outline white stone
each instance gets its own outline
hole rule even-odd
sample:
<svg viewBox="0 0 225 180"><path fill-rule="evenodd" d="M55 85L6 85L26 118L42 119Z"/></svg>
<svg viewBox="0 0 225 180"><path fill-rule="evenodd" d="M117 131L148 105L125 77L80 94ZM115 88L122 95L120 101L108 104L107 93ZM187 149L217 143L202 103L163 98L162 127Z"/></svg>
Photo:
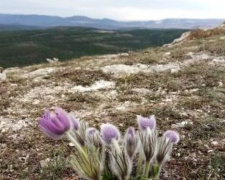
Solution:
<svg viewBox="0 0 225 180"><path fill-rule="evenodd" d="M55 71L55 69L50 67L51 68L44 68L33 71L23 75L23 77L35 78L39 76L45 76Z"/></svg>
<svg viewBox="0 0 225 180"><path fill-rule="evenodd" d="M223 86L223 82L218 82L218 86L221 87Z"/></svg>
<svg viewBox="0 0 225 180"><path fill-rule="evenodd" d="M95 91L103 89L111 89L115 87L115 82L109 81L99 80L101 81L96 81L93 85L84 87L85 86L76 86L71 89L72 91L81 92Z"/></svg>
<svg viewBox="0 0 225 180"><path fill-rule="evenodd" d="M183 121L179 123L173 124L172 127L177 128L183 128L187 125L193 125L193 122L189 120L185 120L187 121Z"/></svg>
<svg viewBox="0 0 225 180"><path fill-rule="evenodd" d="M50 162L50 158L46 158L45 160L41 160L40 163L40 164L42 168L47 167L49 162Z"/></svg>
<svg viewBox="0 0 225 180"><path fill-rule="evenodd" d="M193 60L194 56L194 53L192 52L190 52L186 54L186 56L192 58Z"/></svg>
<svg viewBox="0 0 225 180"><path fill-rule="evenodd" d="M102 71L107 74L113 74L117 76L124 75L128 75L138 73L142 70L141 69L140 67L131 66L123 64L119 64L115 65L112 65L106 66L102 68Z"/></svg>
<svg viewBox="0 0 225 180"><path fill-rule="evenodd" d="M225 58L223 57L217 57L213 59L212 62L213 64L224 65L225 65Z"/></svg>
<svg viewBox="0 0 225 180"><path fill-rule="evenodd" d="M136 92L144 95L147 94L151 93L152 91L146 88L135 88L131 90L134 92Z"/></svg>
<svg viewBox="0 0 225 180"><path fill-rule="evenodd" d="M165 52L163 55L163 57L167 57L171 55L171 52Z"/></svg>
<svg viewBox="0 0 225 180"><path fill-rule="evenodd" d="M220 144L216 141L212 141L211 144L214 146L218 146Z"/></svg>
<svg viewBox="0 0 225 180"><path fill-rule="evenodd" d="M6 74L7 73L4 72L0 73L0 82L3 81L7 80L6 79Z"/></svg>
<svg viewBox="0 0 225 180"><path fill-rule="evenodd" d="M214 151L212 150L208 150L208 153L212 153Z"/></svg>
<svg viewBox="0 0 225 180"><path fill-rule="evenodd" d="M161 72L169 70L175 72L180 70L180 66L178 64L174 63L167 63L169 64L157 65L149 67L150 70L157 72Z"/></svg>
<svg viewBox="0 0 225 180"><path fill-rule="evenodd" d="M72 147L76 146L72 143L69 143L70 148L71 147Z"/></svg>
<svg viewBox="0 0 225 180"><path fill-rule="evenodd" d="M6 132L10 131L10 130L15 132L21 130L23 128L27 127L28 125L25 120L19 120L19 121L8 119L0 119L0 132Z"/></svg>

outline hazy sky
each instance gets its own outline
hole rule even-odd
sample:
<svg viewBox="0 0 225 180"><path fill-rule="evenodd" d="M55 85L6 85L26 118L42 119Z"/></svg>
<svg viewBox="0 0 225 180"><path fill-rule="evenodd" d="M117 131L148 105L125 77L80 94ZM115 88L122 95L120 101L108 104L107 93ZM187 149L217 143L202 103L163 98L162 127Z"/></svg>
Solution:
<svg viewBox="0 0 225 180"><path fill-rule="evenodd" d="M82 15L88 16L94 18L110 18L120 20L155 20L167 18L225 18L225 0L0 0L0 13L21 14L36 14L65 16Z"/></svg>

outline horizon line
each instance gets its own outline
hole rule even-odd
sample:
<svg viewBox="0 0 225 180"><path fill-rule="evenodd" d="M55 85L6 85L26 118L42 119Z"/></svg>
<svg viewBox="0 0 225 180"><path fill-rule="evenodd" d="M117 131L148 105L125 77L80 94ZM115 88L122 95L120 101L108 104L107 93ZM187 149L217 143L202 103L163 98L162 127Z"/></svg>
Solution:
<svg viewBox="0 0 225 180"><path fill-rule="evenodd" d="M111 20L125 22L130 22L141 21L145 22L150 21L160 21L170 19L191 20L225 20L225 18L192 18L184 17L178 18L172 17L160 19L156 19L142 20L121 20L110 18L102 17L104 18L96 18L84 15L77 15L65 16L55 15L39 14L26 14L20 13L22 14L18 13L0 13L0 15L13 15L11 16L15 15L30 16L43 16L56 17L63 18L80 17L84 17L92 19L97 19L102 20L106 19Z"/></svg>

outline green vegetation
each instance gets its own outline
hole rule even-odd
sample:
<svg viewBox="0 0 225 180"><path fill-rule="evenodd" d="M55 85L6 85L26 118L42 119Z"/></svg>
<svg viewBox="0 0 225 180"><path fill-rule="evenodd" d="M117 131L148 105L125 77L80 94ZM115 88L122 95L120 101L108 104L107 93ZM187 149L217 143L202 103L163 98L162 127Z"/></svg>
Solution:
<svg viewBox="0 0 225 180"><path fill-rule="evenodd" d="M44 30L34 30L26 31L0 32L0 66L6 67L19 66L23 66L45 62L47 57L48 58L58 57L61 61L88 55L95 55L125 52L131 50L136 50L151 47L159 46L172 41L187 30L177 30L173 29L169 30L158 29L150 30L127 30L107 31L90 28L72 27L60 27Z"/></svg>

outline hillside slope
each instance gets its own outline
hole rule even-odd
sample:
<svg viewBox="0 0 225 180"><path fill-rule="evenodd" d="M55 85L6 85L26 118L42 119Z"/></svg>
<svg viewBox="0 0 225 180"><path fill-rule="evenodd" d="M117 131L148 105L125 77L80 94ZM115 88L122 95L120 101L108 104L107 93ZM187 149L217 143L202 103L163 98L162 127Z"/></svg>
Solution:
<svg viewBox="0 0 225 180"><path fill-rule="evenodd" d="M224 132L225 124L225 28L222 26L213 30L206 31L200 30L190 33L182 40L157 48L150 48L134 53L84 57L65 62L60 62L53 64L43 64L19 68L6 69L7 81L0 83L0 150L0 178L6 180L15 179L78 179L73 171L69 168L64 168L65 158L61 152L68 152L71 147L65 148L58 146L63 142L56 142L44 137L37 127L37 120L45 108L52 108L59 106L75 113L78 118L88 121L92 126L98 126L103 122L110 122L119 126L122 130L131 125L135 125L136 114L147 116L155 113L160 133L169 128L177 130L181 135L181 141L174 151L171 159L162 170L161 179L169 180L184 179L202 179L219 180L225 178L224 164L225 160L225 136Z"/></svg>
<svg viewBox="0 0 225 180"><path fill-rule="evenodd" d="M5 68L19 66L19 67L24 66L46 62L46 58L58 57L62 62L72 58L76 58L88 55L96 55L126 52L132 50L139 50L148 47L157 47L170 42L181 35L185 30L172 29L142 30L110 31L91 28L73 27L56 27L58 28L53 28L41 30L17 31L9 32L0 32L0 66Z"/></svg>

